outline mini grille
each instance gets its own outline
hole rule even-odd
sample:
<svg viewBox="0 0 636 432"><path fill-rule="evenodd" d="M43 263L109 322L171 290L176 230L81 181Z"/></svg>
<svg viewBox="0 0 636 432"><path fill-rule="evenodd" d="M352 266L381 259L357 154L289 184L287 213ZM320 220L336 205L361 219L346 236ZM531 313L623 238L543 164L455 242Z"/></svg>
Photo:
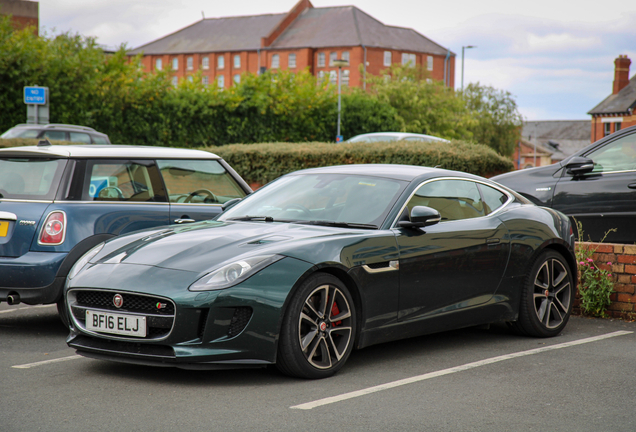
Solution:
<svg viewBox="0 0 636 432"><path fill-rule="evenodd" d="M94 307L102 309L107 309L119 311L144 312L163 315L174 315L174 304L164 299L124 293L120 293L123 298L123 304L121 308L116 308L113 303L113 298L116 292L94 291L78 291L76 298L77 305L87 307ZM165 308L158 308L157 304L165 305Z"/></svg>
<svg viewBox="0 0 636 432"><path fill-rule="evenodd" d="M227 333L228 337L233 337L239 334L247 325L251 317L252 313L252 309L249 307L238 307L235 311L230 323L230 326Z"/></svg>

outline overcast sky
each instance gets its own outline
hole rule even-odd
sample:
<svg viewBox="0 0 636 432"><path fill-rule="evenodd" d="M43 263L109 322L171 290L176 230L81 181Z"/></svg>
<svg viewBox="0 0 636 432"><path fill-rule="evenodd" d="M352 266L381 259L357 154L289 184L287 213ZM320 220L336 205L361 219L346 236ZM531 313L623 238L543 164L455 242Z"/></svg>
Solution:
<svg viewBox="0 0 636 432"><path fill-rule="evenodd" d="M478 82L511 92L515 97L521 112L527 120L589 119L586 113L611 93L614 70L613 60L620 54L627 54L633 61L630 77L636 73L636 1L594 0L536 0L529 2L510 0L457 0L453 1L401 0L311 0L315 7L353 5L387 25L411 28L456 53L456 86L460 87L462 46L474 45L478 48L465 50L464 83ZM48 35L68 31L97 37L99 43L109 46L118 46L123 43L134 48L185 27L201 19L203 13L206 18L288 12L298 0L40 0L40 26Z"/></svg>

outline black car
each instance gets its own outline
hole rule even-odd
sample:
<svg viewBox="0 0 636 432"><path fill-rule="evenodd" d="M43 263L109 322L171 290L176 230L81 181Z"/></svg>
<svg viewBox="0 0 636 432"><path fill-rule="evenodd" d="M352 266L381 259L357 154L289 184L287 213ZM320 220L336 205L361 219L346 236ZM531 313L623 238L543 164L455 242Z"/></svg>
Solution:
<svg viewBox="0 0 636 432"><path fill-rule="evenodd" d="M74 142L81 144L109 144L111 143L107 135L89 127L65 124L19 124L3 133L0 137L5 139L14 138L21 138L44 139Z"/></svg>
<svg viewBox="0 0 636 432"><path fill-rule="evenodd" d="M584 240L600 241L608 234L604 241L616 243L636 243L636 225L634 221L636 214L636 125L605 137L571 156L556 164L503 174L491 179L518 192L538 205L554 208L582 223Z"/></svg>
<svg viewBox="0 0 636 432"><path fill-rule="evenodd" d="M67 343L81 355L114 361L195 369L263 366L275 363L283 373L304 378L329 377L343 366L352 349L424 334L506 320L524 334L540 337L557 336L568 323L576 290L576 269L573 232L569 218L557 211L536 206L523 197L481 177L454 171L404 165L348 165L298 171L279 178L234 205L214 220L136 232L101 243L80 258L69 273L64 296L72 325Z"/></svg>

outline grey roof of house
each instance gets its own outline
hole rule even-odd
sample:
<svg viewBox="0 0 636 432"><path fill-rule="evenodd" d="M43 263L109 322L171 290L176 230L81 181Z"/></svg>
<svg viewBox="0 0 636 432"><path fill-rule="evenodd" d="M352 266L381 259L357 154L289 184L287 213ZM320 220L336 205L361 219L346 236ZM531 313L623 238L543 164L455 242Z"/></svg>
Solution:
<svg viewBox="0 0 636 432"><path fill-rule="evenodd" d="M385 25L354 6L344 6L342 7L310 8L305 10L274 42L271 47L275 49L308 47L315 48L350 46L358 46L377 47L442 55L446 55L448 50L412 29Z"/></svg>
<svg viewBox="0 0 636 432"><path fill-rule="evenodd" d="M526 121L523 126L522 133L522 139L528 143L535 144L555 152L551 155L554 160L561 160L575 153L591 144L591 120L551 120L549 121Z"/></svg>
<svg viewBox="0 0 636 432"><path fill-rule="evenodd" d="M269 49L312 48L358 46L377 47L442 55L446 55L448 50L412 29L387 26L354 6L309 8L302 12L272 44ZM261 47L261 38L268 36L287 14L262 15L204 19L178 31L129 51L128 54L135 55L142 52L148 55L256 50Z"/></svg>
<svg viewBox="0 0 636 432"><path fill-rule="evenodd" d="M142 52L148 55L216 52L258 50L261 45L261 38L268 35L287 14L269 14L267 15L245 16L221 18L206 18L178 31L129 51L128 54L136 55Z"/></svg>
<svg viewBox="0 0 636 432"><path fill-rule="evenodd" d="M594 108L587 113L589 114L615 114L627 113L630 108L634 108L636 105L636 74L630 80L628 85L616 94L611 94Z"/></svg>

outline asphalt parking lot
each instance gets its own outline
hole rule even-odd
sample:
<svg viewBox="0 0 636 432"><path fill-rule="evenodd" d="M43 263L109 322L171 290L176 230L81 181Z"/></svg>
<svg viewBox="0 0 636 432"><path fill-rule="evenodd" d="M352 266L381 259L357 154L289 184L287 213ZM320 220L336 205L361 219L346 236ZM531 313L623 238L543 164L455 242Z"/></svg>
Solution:
<svg viewBox="0 0 636 432"><path fill-rule="evenodd" d="M636 431L633 409L635 389L636 323L574 317L560 337L542 340L516 336L502 326L466 329L375 346L354 352L344 369L334 377L316 382L286 378L273 369L222 371L192 371L118 364L78 357L65 343L66 332L57 317L55 306L9 306L0 303L0 430L5 431L229 431L400 430L420 431Z"/></svg>

